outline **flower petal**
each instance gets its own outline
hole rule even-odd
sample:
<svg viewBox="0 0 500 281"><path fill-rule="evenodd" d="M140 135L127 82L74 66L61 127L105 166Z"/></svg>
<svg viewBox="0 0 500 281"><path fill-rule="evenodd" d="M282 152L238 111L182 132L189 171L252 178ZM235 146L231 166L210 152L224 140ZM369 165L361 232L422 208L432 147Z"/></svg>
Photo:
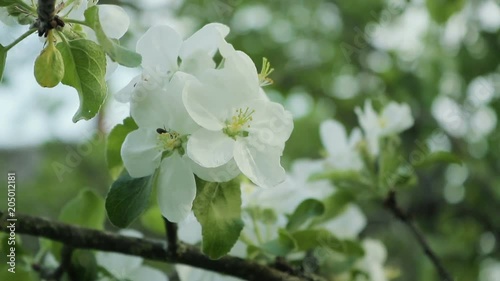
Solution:
<svg viewBox="0 0 500 281"><path fill-rule="evenodd" d="M104 32L110 38L120 39L127 31L130 23L130 19L125 11L122 7L115 5L111 5L101 4L103 5L98 5L99 9L99 19Z"/></svg>
<svg viewBox="0 0 500 281"><path fill-rule="evenodd" d="M163 216L172 222L178 223L187 217L191 211L193 201L196 195L196 185L193 173L188 161L184 159L177 153L173 153L172 155L164 159L161 164L157 180L158 202Z"/></svg>
<svg viewBox="0 0 500 281"><path fill-rule="evenodd" d="M282 105L274 102L270 102L266 100L256 100L247 104L250 109L255 110L252 116L253 119L248 130L252 137L252 140L258 141L260 145L266 145L284 147L284 143L288 140L294 127L292 114L285 110Z"/></svg>
<svg viewBox="0 0 500 281"><path fill-rule="evenodd" d="M105 269L118 279L127 278L130 272L140 267L143 261L142 257L131 256L122 254L107 252L97 252L96 257L96 262Z"/></svg>
<svg viewBox="0 0 500 281"><path fill-rule="evenodd" d="M182 42L180 35L174 30L168 26L164 25L158 25L150 28L138 41L136 49L142 56L142 66L145 68L150 67L154 68L158 67L172 71L177 70L177 63L178 55Z"/></svg>
<svg viewBox="0 0 500 281"><path fill-rule="evenodd" d="M280 163L280 158L282 154L282 150L278 148L266 146L258 147L251 146L244 140L240 140L236 142L234 152L234 158L240 169L245 175L257 185L263 187L271 187L276 185L285 180L286 176L285 170L283 168Z"/></svg>
<svg viewBox="0 0 500 281"><path fill-rule="evenodd" d="M194 121L201 126L207 129L217 131L223 128L225 119L228 114L224 103L221 102L221 99L217 98L218 90L203 84L197 81L191 81L185 85L182 97L184 104L189 114Z"/></svg>
<svg viewBox="0 0 500 281"><path fill-rule="evenodd" d="M151 175L159 165L161 160L161 152L157 147L157 134L154 129L140 128L127 135L121 149L121 155L125 166L130 175L135 178Z"/></svg>
<svg viewBox="0 0 500 281"><path fill-rule="evenodd" d="M211 131L204 129L200 129L192 134L189 138L187 146L187 154L192 160L203 167L210 168L218 167L227 163L233 158L233 150L235 141L220 131Z"/></svg>
<svg viewBox="0 0 500 281"><path fill-rule="evenodd" d="M229 181L239 175L240 171L234 159L232 159L224 165L218 167L212 168L206 168L201 166L195 162L191 160L192 164L191 166L195 174L200 178L206 181L215 182L225 182Z"/></svg>
<svg viewBox="0 0 500 281"><path fill-rule="evenodd" d="M134 77L125 87L120 90L114 95L115 99L119 102L125 103L130 101L132 98L133 94L135 90L135 85L136 87L137 83L141 81L141 75L137 75L139 76Z"/></svg>
<svg viewBox="0 0 500 281"><path fill-rule="evenodd" d="M196 54L201 52L207 54L211 57L215 54L221 41L223 41L229 32L229 28L225 25L218 23L211 23L206 25L199 30L190 37L183 42L182 47L180 51L180 57L184 60Z"/></svg>
<svg viewBox="0 0 500 281"><path fill-rule="evenodd" d="M341 153L347 149L347 135L344 127L342 124L335 120L330 119L325 121L321 123L320 128L320 135L322 143L325 148L330 155L335 155Z"/></svg>
<svg viewBox="0 0 500 281"><path fill-rule="evenodd" d="M131 114L139 127L148 127L173 129L182 134L186 133L190 133L198 127L194 121L189 116L182 102L182 91L188 75L180 72L176 72L166 87L166 89L158 89L150 91L143 89L137 90L131 101Z"/></svg>
<svg viewBox="0 0 500 281"><path fill-rule="evenodd" d="M411 112L411 110L408 104L398 104L395 102L390 102L383 110L381 118L387 122L386 126L382 128L382 136L399 133L413 126L414 121Z"/></svg>

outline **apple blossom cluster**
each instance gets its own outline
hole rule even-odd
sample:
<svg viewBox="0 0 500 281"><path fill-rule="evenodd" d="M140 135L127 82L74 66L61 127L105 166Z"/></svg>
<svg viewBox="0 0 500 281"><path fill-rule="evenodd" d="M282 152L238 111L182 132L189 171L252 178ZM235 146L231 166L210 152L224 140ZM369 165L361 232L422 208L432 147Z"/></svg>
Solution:
<svg viewBox="0 0 500 281"><path fill-rule="evenodd" d="M170 27L163 25L151 27L137 42L137 52L142 55L142 73L136 77L115 96L120 102L130 102L131 115L139 128L128 134L122 146L121 155L126 169L132 177L137 178L154 175L158 194L158 200L163 216L173 222L180 222L190 213L196 193L195 175L203 180L215 182L225 182L242 173L257 185L263 187L274 186L285 180L285 172L280 163L285 143L289 138L293 128L292 116L279 104L269 100L262 88L271 82L267 75L272 71L266 59L260 74L248 56L224 40L230 29L225 25L214 23L205 26L185 40ZM217 63L214 58L217 52L222 59Z"/></svg>
<svg viewBox="0 0 500 281"><path fill-rule="evenodd" d="M395 102L391 102L384 107L381 113L377 113L373 108L371 100L366 100L363 109L357 107L355 110L361 129L355 127L348 136L343 124L335 120L327 120L322 123L320 127L320 134L322 142L327 152L327 156L325 160L326 166L332 169L339 170L351 170L360 171L364 166L359 146L364 142L371 157L377 157L380 152L380 142L381 138L393 135L396 135L413 126L414 122L410 108L407 104L399 104Z"/></svg>

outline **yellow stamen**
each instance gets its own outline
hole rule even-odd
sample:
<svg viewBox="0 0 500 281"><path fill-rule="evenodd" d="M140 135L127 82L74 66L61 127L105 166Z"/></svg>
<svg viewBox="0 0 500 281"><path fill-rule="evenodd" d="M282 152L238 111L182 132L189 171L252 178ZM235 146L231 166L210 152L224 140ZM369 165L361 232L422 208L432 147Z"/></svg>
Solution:
<svg viewBox="0 0 500 281"><path fill-rule="evenodd" d="M271 68L271 65L269 61L264 56L263 60L261 72L258 75L258 76L261 88L262 87L273 84L273 80L272 79L268 77L274 70L274 68Z"/></svg>

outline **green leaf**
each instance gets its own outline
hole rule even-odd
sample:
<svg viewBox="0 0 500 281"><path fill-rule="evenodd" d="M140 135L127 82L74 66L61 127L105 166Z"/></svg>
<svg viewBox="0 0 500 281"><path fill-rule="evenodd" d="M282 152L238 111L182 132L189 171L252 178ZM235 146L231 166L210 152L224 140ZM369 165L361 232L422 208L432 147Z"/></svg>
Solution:
<svg viewBox="0 0 500 281"><path fill-rule="evenodd" d="M197 194L193 204L193 209L194 213L202 227L202 251L211 258L216 259L221 257L229 252L238 239L244 224L241 218L241 192L239 182L235 180L224 183L219 183L207 182L197 179Z"/></svg>
<svg viewBox="0 0 500 281"><path fill-rule="evenodd" d="M315 229L313 230L304 230L295 232L291 234L291 235L297 244L297 249L300 251L306 251L314 248L321 247L325 247L331 249L335 251L342 252L344 248L342 241L328 231L323 229Z"/></svg>
<svg viewBox="0 0 500 281"><path fill-rule="evenodd" d="M64 62L61 54L57 48L55 47L53 43L49 43L47 47L43 49L39 56L36 58L34 66L34 75L36 80L40 86L50 88L54 87L60 83L64 76Z"/></svg>
<svg viewBox="0 0 500 281"><path fill-rule="evenodd" d="M420 168L428 167L434 164L438 164L442 163L449 164L457 164L461 165L462 161L459 157L452 153L444 151L437 151L439 152L435 152L431 153L424 158L425 159L416 163L413 163L415 167Z"/></svg>
<svg viewBox="0 0 500 281"><path fill-rule="evenodd" d="M7 53L7 51L5 47L0 44L0 82L1 82L3 77L3 73L5 68Z"/></svg>
<svg viewBox="0 0 500 281"><path fill-rule="evenodd" d="M104 200L96 193L90 189L83 189L77 196L77 197L68 202L62 209L59 218L60 221L89 228L102 230L105 219Z"/></svg>
<svg viewBox="0 0 500 281"><path fill-rule="evenodd" d="M106 65L106 59L105 54L100 46L91 40L83 39L76 39L78 40L65 41L57 44L57 48L61 53L64 60L64 69L65 71L62 83L76 89L79 95L80 101L80 106L73 118L73 123L83 119L88 120L92 118L97 114L107 95L107 87L105 79Z"/></svg>
<svg viewBox="0 0 500 281"><path fill-rule="evenodd" d="M291 216L290 216L286 227L288 231L293 231L297 230L307 222L314 218L321 216L325 212L325 207L322 202L315 199L307 199L300 203Z"/></svg>
<svg viewBox="0 0 500 281"><path fill-rule="evenodd" d="M121 148L127 134L137 129L138 127L135 122L131 117L128 117L123 120L123 124L119 124L114 127L111 131L107 139L106 148L106 159L109 171L113 179L117 178L121 172L123 168L123 164L121 156Z"/></svg>
<svg viewBox="0 0 500 281"><path fill-rule="evenodd" d="M106 204L105 204L108 217L113 225L123 228L131 224L148 206L148 204L152 190L152 184L153 176L149 176L140 178L132 178L125 169L122 174L112 185L106 199Z"/></svg>
<svg viewBox="0 0 500 281"><path fill-rule="evenodd" d="M345 209L348 204L354 200L354 197L351 192L340 190L333 194L323 200L323 205L324 203L325 210L322 216L314 220L314 223L317 224L330 220L336 217L342 213Z"/></svg>
<svg viewBox="0 0 500 281"><path fill-rule="evenodd" d="M140 65L142 60L141 56L137 53L129 50L117 44L114 40L110 40L106 35L102 28L99 18L98 4L87 9L84 14L86 21L89 25L95 32L99 43L104 49L111 59L122 65L129 67L136 67Z"/></svg>
<svg viewBox="0 0 500 281"><path fill-rule="evenodd" d="M158 206L154 206L150 208L141 216L140 220L143 226L150 231L159 235L164 235L166 231L165 232L164 221L161 212L160 208Z"/></svg>
<svg viewBox="0 0 500 281"><path fill-rule="evenodd" d="M284 256L288 254L297 248L297 244L293 237L284 229L280 229L278 232L278 238L267 242L260 247L267 252L274 255L279 256Z"/></svg>

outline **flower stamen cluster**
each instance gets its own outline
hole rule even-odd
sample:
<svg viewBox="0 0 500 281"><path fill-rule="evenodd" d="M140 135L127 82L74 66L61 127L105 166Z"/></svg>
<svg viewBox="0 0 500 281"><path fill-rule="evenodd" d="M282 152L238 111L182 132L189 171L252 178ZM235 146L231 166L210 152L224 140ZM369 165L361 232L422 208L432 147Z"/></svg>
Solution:
<svg viewBox="0 0 500 281"><path fill-rule="evenodd" d="M256 110L251 110L247 107L244 111L241 108L236 110L236 115L232 116L230 121L226 121L226 126L223 130L224 133L234 139L238 136L244 137L248 136L248 132L243 130L246 128L251 128L249 123L253 120L252 115Z"/></svg>

